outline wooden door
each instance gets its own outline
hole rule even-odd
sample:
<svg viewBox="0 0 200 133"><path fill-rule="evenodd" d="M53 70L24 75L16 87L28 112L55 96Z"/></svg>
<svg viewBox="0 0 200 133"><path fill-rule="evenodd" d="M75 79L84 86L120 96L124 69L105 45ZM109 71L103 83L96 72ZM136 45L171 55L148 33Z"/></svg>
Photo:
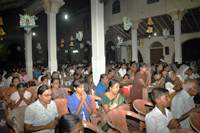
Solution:
<svg viewBox="0 0 200 133"><path fill-rule="evenodd" d="M150 60L151 58L150 62L153 63L158 63L160 59L163 55L163 49L150 49Z"/></svg>

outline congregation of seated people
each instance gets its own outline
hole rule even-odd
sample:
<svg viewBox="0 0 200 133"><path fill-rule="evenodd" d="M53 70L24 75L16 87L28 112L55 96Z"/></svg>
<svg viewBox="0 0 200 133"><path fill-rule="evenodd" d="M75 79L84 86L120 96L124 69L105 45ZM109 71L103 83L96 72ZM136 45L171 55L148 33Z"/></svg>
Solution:
<svg viewBox="0 0 200 133"><path fill-rule="evenodd" d="M80 62L78 63L58 65L58 70L50 73L48 66L42 65L33 65L33 79L30 79L26 72L25 67L21 66L17 67L11 67L10 70L1 67L0 76L0 87L9 86L2 99L6 102L5 108L8 108L8 113L17 108L23 106L27 106L24 115L24 131L27 132L62 133L80 133L84 132L83 128L83 120L93 124L90 117L95 117L92 105L92 94L100 99L95 105L97 110L101 112L100 121L96 126L100 127L105 132L115 132L116 129L110 126L107 120L107 115L111 110L118 109L125 111L137 112L133 106L134 101L138 99L143 99L143 88L154 87L148 95L149 101L155 105L154 109L149 112L145 117L145 127L142 132L151 133L169 133L175 130L179 130L181 132L189 131L194 131L189 121L189 117L191 113L196 112L200 113L200 107L196 107L193 97L200 95L199 88L200 79L198 72L198 66L193 64L191 65L187 63L179 64L176 62L173 64L168 64L162 60L154 64L138 63L135 61L131 61L128 64L125 60L120 63L108 63L106 66L105 72L98 76L99 81L96 85L93 81L93 77L92 64ZM65 99L69 113L63 114L60 118L58 107L56 103L56 99ZM128 102L125 100L128 96L130 100ZM30 88L35 87L34 93ZM85 132L90 132L92 131L85 130ZM32 95L37 95L37 98L36 98ZM69 78L69 80L64 79Z"/></svg>

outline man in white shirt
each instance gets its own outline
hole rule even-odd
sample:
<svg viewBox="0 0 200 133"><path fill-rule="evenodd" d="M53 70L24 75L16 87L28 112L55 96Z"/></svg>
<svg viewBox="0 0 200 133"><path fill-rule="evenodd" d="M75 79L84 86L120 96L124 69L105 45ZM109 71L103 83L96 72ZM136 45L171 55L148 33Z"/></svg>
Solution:
<svg viewBox="0 0 200 133"><path fill-rule="evenodd" d="M10 75L7 79L7 86L11 86L10 85L12 82L13 76L14 78L15 73L16 72L12 71L11 70Z"/></svg>
<svg viewBox="0 0 200 133"><path fill-rule="evenodd" d="M196 107L195 109L195 104L193 98L198 92L199 86L195 79L189 79L187 80L186 80L183 86L183 90L182 90L178 93L176 95L173 99L172 101L171 108L172 113L174 118L177 118L178 122L180 122L182 128L184 128L192 130L192 126L191 128L189 120L189 115L193 112L199 112L200 114L200 107Z"/></svg>
<svg viewBox="0 0 200 133"><path fill-rule="evenodd" d="M124 63L123 62L119 71L120 77L122 77L126 74L126 70L125 67L126 67Z"/></svg>
<svg viewBox="0 0 200 133"><path fill-rule="evenodd" d="M156 104L155 108L150 112L147 114L145 118L146 130L147 133L170 133L171 130L176 128L180 128L180 125L176 119L173 119L172 113L166 108L170 106L170 101L169 94L168 90L167 90L163 88L154 88L152 91L151 95L152 99Z"/></svg>
<svg viewBox="0 0 200 133"><path fill-rule="evenodd" d="M161 62L165 62L165 59L164 61L165 57L163 55L160 60Z"/></svg>

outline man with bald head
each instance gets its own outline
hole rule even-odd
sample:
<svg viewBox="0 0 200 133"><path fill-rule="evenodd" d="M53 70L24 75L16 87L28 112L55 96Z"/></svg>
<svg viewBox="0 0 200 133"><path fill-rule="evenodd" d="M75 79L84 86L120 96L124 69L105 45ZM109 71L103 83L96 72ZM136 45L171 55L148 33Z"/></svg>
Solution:
<svg viewBox="0 0 200 133"><path fill-rule="evenodd" d="M199 86L195 79L187 79L183 85L183 90L182 90L173 98L171 106L171 111L174 118L177 118L178 122L180 123L182 128L184 128L192 130L192 129L189 122L189 115L193 112L200 112L200 107L196 107L195 109L195 104L193 98L198 92Z"/></svg>

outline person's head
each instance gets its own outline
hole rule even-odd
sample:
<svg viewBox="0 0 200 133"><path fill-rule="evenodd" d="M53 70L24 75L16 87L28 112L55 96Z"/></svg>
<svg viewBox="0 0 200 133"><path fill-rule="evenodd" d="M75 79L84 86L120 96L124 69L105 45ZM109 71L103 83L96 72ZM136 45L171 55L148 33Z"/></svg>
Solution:
<svg viewBox="0 0 200 133"><path fill-rule="evenodd" d="M172 71L171 71L166 74L165 83L169 82L174 83L174 82L176 78L176 76L174 72Z"/></svg>
<svg viewBox="0 0 200 133"><path fill-rule="evenodd" d="M54 71L51 76L51 79L55 78L59 78L59 75L57 71Z"/></svg>
<svg viewBox="0 0 200 133"><path fill-rule="evenodd" d="M122 63L121 65L121 69L125 69L125 65L126 67L125 63Z"/></svg>
<svg viewBox="0 0 200 133"><path fill-rule="evenodd" d="M26 70L22 70L21 74L23 77L26 73Z"/></svg>
<svg viewBox="0 0 200 133"><path fill-rule="evenodd" d="M77 67L76 71L79 75L81 72L81 67Z"/></svg>
<svg viewBox="0 0 200 133"><path fill-rule="evenodd" d="M25 84L21 83L20 82L17 86L17 90L20 96L23 96L26 89L26 88Z"/></svg>
<svg viewBox="0 0 200 133"><path fill-rule="evenodd" d="M57 130L56 133L84 133L84 128L82 122L82 121L77 115L69 114L65 114L60 118L59 123L56 130Z"/></svg>
<svg viewBox="0 0 200 133"><path fill-rule="evenodd" d="M19 77L13 77L12 81L12 85L15 87L17 87L17 86L20 82Z"/></svg>
<svg viewBox="0 0 200 133"><path fill-rule="evenodd" d="M193 72L195 75L198 71L198 68L195 66L194 65Z"/></svg>
<svg viewBox="0 0 200 133"><path fill-rule="evenodd" d="M115 69L111 68L108 70L108 74L112 76L116 75L115 74Z"/></svg>
<svg viewBox="0 0 200 133"><path fill-rule="evenodd" d="M190 76L192 75L192 69L190 68L189 67L187 75Z"/></svg>
<svg viewBox="0 0 200 133"><path fill-rule="evenodd" d="M35 82L33 81L31 81L27 83L28 88L29 87L34 86L36 86Z"/></svg>
<svg viewBox="0 0 200 133"><path fill-rule="evenodd" d="M128 73L127 75L126 73L123 77L123 78L125 82L128 81L129 77Z"/></svg>
<svg viewBox="0 0 200 133"><path fill-rule="evenodd" d="M156 103L157 106L160 106L164 108L167 107L171 106L170 105L169 91L166 89L162 88L158 87L160 88L154 88L151 93L151 97L153 102Z"/></svg>
<svg viewBox="0 0 200 133"><path fill-rule="evenodd" d="M84 80L82 79L76 79L72 82L72 86L73 92L74 90L77 94L82 95L82 94L84 91Z"/></svg>
<svg viewBox="0 0 200 133"><path fill-rule="evenodd" d="M190 96L194 96L198 93L199 87L199 86L196 80L192 79L189 79L185 81L183 85L183 89L188 92L188 93Z"/></svg>
<svg viewBox="0 0 200 133"><path fill-rule="evenodd" d="M115 80L116 79L111 79L108 85L108 89L107 87L106 91L109 91L115 95L117 95L119 91L120 86L119 81Z"/></svg>
<svg viewBox="0 0 200 133"><path fill-rule="evenodd" d="M100 77L100 81L98 82L102 82L104 85L108 83L108 76L105 74L101 74Z"/></svg>
<svg viewBox="0 0 200 133"><path fill-rule="evenodd" d="M59 87L59 79L58 78L54 78L51 80L51 84L52 88L58 89Z"/></svg>
<svg viewBox="0 0 200 133"><path fill-rule="evenodd" d="M126 73L130 76L132 71L131 70L130 68L127 68Z"/></svg>
<svg viewBox="0 0 200 133"><path fill-rule="evenodd" d="M50 79L51 79L51 73L48 72L47 74L47 78Z"/></svg>
<svg viewBox="0 0 200 133"><path fill-rule="evenodd" d="M164 71L168 72L169 70L169 65L167 64L166 63L163 67Z"/></svg>
<svg viewBox="0 0 200 133"><path fill-rule="evenodd" d="M162 75L161 71L154 71L153 75L156 80L159 80L160 79Z"/></svg>
<svg viewBox="0 0 200 133"><path fill-rule="evenodd" d="M157 71L162 71L163 69L162 63L160 62L156 64Z"/></svg>
<svg viewBox="0 0 200 133"><path fill-rule="evenodd" d="M89 84L90 85L92 83L93 79L92 75L86 75L84 81L85 82Z"/></svg>
<svg viewBox="0 0 200 133"><path fill-rule="evenodd" d="M45 76L47 72L46 69L42 69L41 74Z"/></svg>
<svg viewBox="0 0 200 133"><path fill-rule="evenodd" d="M138 71L145 72L146 72L147 68L147 65L144 63L140 63L138 69Z"/></svg>
<svg viewBox="0 0 200 133"><path fill-rule="evenodd" d="M52 90L46 85L41 85L38 89L37 93L39 98L40 102L44 104L49 104L51 102L52 96Z"/></svg>
<svg viewBox="0 0 200 133"><path fill-rule="evenodd" d="M74 70L78 67L77 66L76 64L73 64L73 68Z"/></svg>
<svg viewBox="0 0 200 133"><path fill-rule="evenodd" d="M119 70L120 68L117 64L115 67L115 72L116 74Z"/></svg>
<svg viewBox="0 0 200 133"><path fill-rule="evenodd" d="M164 61L165 57L164 56L161 57Z"/></svg>
<svg viewBox="0 0 200 133"><path fill-rule="evenodd" d="M10 73L13 78L15 74L15 73L16 72L12 71Z"/></svg>
<svg viewBox="0 0 200 133"><path fill-rule="evenodd" d="M41 79L42 84L44 85L48 85L48 80L47 76L42 76Z"/></svg>

